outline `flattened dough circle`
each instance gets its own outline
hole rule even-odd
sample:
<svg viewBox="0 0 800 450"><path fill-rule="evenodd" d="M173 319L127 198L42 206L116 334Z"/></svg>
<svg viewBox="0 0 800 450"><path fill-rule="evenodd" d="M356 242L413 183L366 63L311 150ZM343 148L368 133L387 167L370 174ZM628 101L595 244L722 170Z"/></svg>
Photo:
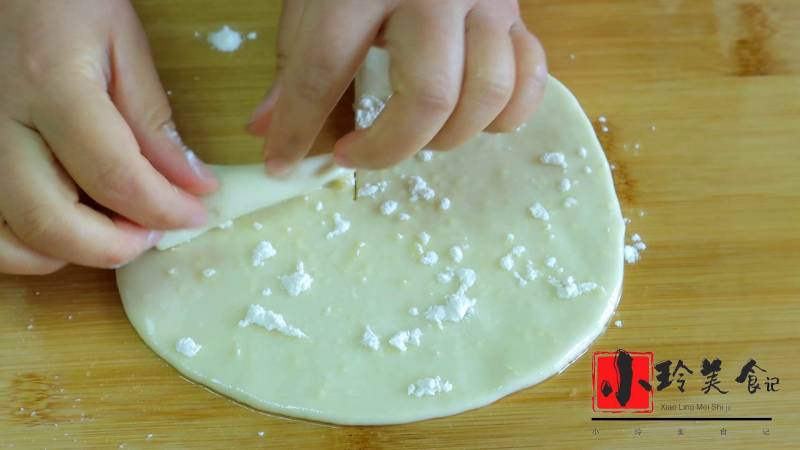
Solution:
<svg viewBox="0 0 800 450"><path fill-rule="evenodd" d="M152 251L118 272L118 284L128 318L147 345L187 377L239 401L265 411L342 424L378 424L401 423L454 414L484 405L564 370L600 334L618 303L622 278L623 223L608 164L586 116L571 93L555 79L550 79L541 107L524 128L509 135L481 135L455 152L435 153L429 162L416 157L391 170L359 174L359 185L387 180L386 191L353 201L351 191L323 189L238 219L230 229L214 230L170 251ZM441 303L458 288L458 280L442 285L436 276L448 266L474 269L478 279L467 295L476 300L473 313L458 323L444 322L442 328L425 318L427 308ZM255 326L238 327L252 303L276 312L309 337L300 340ZM295 271L298 260L314 281L308 290L293 298L284 290L278 277ZM452 390L420 398L407 393L408 386L420 379L438 376L452 384ZM575 298L561 298L551 281L564 282L570 275L578 282L594 282L599 287ZM423 332L420 344L401 352L387 342L395 332L416 328ZM409 177L420 176L436 191L435 200L409 202ZM261 240L269 240L278 253L257 268L250 263L253 250ZM439 258L435 265L422 265L417 244L422 231L431 236L423 252L435 251ZM190 336L203 348L191 359L176 351L177 340ZM334 212L352 223L348 232L328 239ZM368 324L382 340L380 350L373 351L362 344L362 333ZM545 152L561 152L566 156L567 168L539 161ZM518 245L527 250L514 258L513 271L502 269L500 260ZM522 287L512 271L525 276L528 259L539 276ZM547 221L532 217L529 207L538 201L550 214ZM393 215L382 215L380 205L389 199L400 203ZM452 246L461 246L464 260L457 264L449 257ZM440 200L448 197L451 207L442 211ZM562 191L564 178L570 180L571 190ZM201 274L208 268L216 270L210 278ZM410 220L399 220L399 213L408 213ZM578 202L567 208L568 196ZM420 315L408 314L415 307Z"/></svg>

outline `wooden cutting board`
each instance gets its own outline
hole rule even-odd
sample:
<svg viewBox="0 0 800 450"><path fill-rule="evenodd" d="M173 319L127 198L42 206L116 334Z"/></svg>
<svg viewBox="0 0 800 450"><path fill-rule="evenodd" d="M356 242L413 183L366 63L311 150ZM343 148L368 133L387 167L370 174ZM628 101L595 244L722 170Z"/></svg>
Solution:
<svg viewBox="0 0 800 450"><path fill-rule="evenodd" d="M619 318L623 328L613 326L572 366L557 377L483 408L453 417L402 426L379 427L337 427L271 416L250 410L187 381L144 346L127 321L116 292L113 272L71 267L49 277L0 277L0 448L473 448L552 447L645 448L686 444L730 448L800 448L800 351L800 274L800 9L796 0L521 1L525 19L546 45L551 72L573 89L591 118L607 117L608 132L597 129L615 171L616 185L631 232L640 234L648 246L640 263L627 266ZM142 0L134 2L147 29L165 87L170 90L176 118L189 146L214 163L258 160L259 142L243 133L243 125L273 76L278 1ZM655 393L655 413L633 417L701 417L725 419L705 422L592 422L593 417L620 416L592 412L592 352L619 349L654 352L656 362L681 359L693 371L682 394L674 385ZM234 54L215 53L194 31L205 33L224 24L259 35ZM729 393L703 393L702 359L721 359L720 387ZM756 371L762 389L753 394L733 380L750 357L766 372ZM722 405L726 412L663 409L697 404ZM766 392L767 377L779 378L778 392ZM771 422L732 421L736 417L773 417Z"/></svg>

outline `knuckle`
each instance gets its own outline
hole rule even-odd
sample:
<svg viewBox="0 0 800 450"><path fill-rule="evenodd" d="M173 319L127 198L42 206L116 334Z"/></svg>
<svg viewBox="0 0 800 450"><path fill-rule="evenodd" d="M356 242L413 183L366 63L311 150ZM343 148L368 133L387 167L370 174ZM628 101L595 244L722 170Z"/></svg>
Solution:
<svg viewBox="0 0 800 450"><path fill-rule="evenodd" d="M107 163L98 168L94 179L95 183L94 192L91 192L92 196L96 196L98 200L103 199L113 202L123 199L129 201L140 191L133 173L132 167L128 167L115 163ZM104 206L112 207L109 204Z"/></svg>
<svg viewBox="0 0 800 450"><path fill-rule="evenodd" d="M324 56L310 62L298 76L294 78L293 87L296 94L302 99L311 102L318 102L329 98L332 94L333 83L334 81L332 77L336 70L337 65L334 59L329 56Z"/></svg>
<svg viewBox="0 0 800 450"><path fill-rule="evenodd" d="M416 89L415 100L425 109L436 114L449 114L454 110L457 100L457 93L454 93L449 82L446 77L440 76L435 76L427 83L420 83Z"/></svg>
<svg viewBox="0 0 800 450"><path fill-rule="evenodd" d="M172 110L165 96L152 105L148 107L143 117L144 122L149 130L156 131L161 130L163 126L170 124L172 121Z"/></svg>
<svg viewBox="0 0 800 450"><path fill-rule="evenodd" d="M15 231L17 235L22 241L33 245L40 248L49 242L60 238L61 234L56 222L56 217L48 207L44 205L36 205L18 213L18 218L20 225Z"/></svg>
<svg viewBox="0 0 800 450"><path fill-rule="evenodd" d="M506 77L495 75L480 75L476 77L474 84L474 90L475 100L478 104L491 107L504 106L511 97L514 87L513 81Z"/></svg>

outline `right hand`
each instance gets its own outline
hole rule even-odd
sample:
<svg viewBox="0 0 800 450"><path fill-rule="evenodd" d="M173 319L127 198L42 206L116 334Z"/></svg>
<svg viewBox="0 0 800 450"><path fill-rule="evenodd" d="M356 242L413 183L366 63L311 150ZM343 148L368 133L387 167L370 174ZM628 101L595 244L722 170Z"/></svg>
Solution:
<svg viewBox="0 0 800 450"><path fill-rule="evenodd" d="M151 59L145 34L128 0L3 0L0 4L0 118L0 272L16 274L42 274L55 271L67 263L106 268L116 267L129 261L156 243L162 230L203 225L208 217L204 207L194 195L208 194L217 188L216 178L181 144L172 122L169 104Z"/></svg>

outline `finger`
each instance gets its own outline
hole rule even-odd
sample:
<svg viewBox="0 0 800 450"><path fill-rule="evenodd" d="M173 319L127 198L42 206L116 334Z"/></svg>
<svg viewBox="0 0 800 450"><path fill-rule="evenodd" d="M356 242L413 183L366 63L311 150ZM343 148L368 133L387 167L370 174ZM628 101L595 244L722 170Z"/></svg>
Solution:
<svg viewBox="0 0 800 450"><path fill-rule="evenodd" d="M316 2L313 8L308 8L303 16L294 46L281 75L281 91L274 108L264 147L267 169L274 174L285 173L298 161L306 155L326 119L348 86L365 55L377 32L384 6L379 2ZM347 21L352 17L360 17L357 22ZM345 23L349 25L345 28L341 27Z"/></svg>
<svg viewBox="0 0 800 450"><path fill-rule="evenodd" d="M464 80L458 105L445 125L427 147L440 150L451 149L463 143L487 127L506 106L514 89L515 75L514 49L508 32L515 19L510 8L503 8L494 3L482 2L466 16L466 55Z"/></svg>
<svg viewBox="0 0 800 450"><path fill-rule="evenodd" d="M537 107L543 96L547 80L547 67L545 53L538 39L528 31L524 24L518 21L511 27L510 36L514 47L516 63L516 78L514 91L510 101L503 110L487 129L489 131L503 132L512 131L525 122Z"/></svg>
<svg viewBox="0 0 800 450"><path fill-rule="evenodd" d="M59 95L50 101L46 114L35 114L34 122L64 168L84 191L98 203L149 229L159 230L200 226L206 222L206 210L198 199L175 187L140 154L136 140L127 124L116 109L110 98L93 83L77 79L59 88Z"/></svg>
<svg viewBox="0 0 800 450"><path fill-rule="evenodd" d="M108 268L118 266L131 260L157 242L161 233L152 232L120 219L114 221L79 202L76 187L55 159L38 133L19 124L0 128L0 154L3 158L0 165L0 211L13 232L23 243L35 251L51 258L89 266Z"/></svg>
<svg viewBox="0 0 800 450"><path fill-rule="evenodd" d="M402 4L390 18L385 34L387 49L391 58L391 75L393 94L382 113L370 128L353 132L340 139L335 148L335 157L339 165L372 169L384 168L397 163L419 150L433 138L445 123L455 108L461 85L464 63L464 24L465 10L453 10L443 8L453 3L431 3L419 8L417 1Z"/></svg>
<svg viewBox="0 0 800 450"><path fill-rule="evenodd" d="M51 273L56 271L63 267L66 263L43 255L33 250L20 241L13 233L4 221L0 218L0 273L19 275L42 275Z"/></svg>
<svg viewBox="0 0 800 450"><path fill-rule="evenodd" d="M112 36L114 49L111 62L113 77L113 82L109 88L112 100L130 127L139 145L142 155L149 160L153 167L166 177L169 181L191 193L201 195L215 191L218 186L215 176L182 142L172 121L170 104L153 63L147 38L135 14L127 2L123 13L131 15L130 20L120 21L121 26L115 29Z"/></svg>
<svg viewBox="0 0 800 450"><path fill-rule="evenodd" d="M277 51L275 77L270 88L253 113L247 128L252 134L264 137L271 122L272 112L280 91L280 83L281 73L288 59L307 4L307 0L283 0L279 24L277 40Z"/></svg>

